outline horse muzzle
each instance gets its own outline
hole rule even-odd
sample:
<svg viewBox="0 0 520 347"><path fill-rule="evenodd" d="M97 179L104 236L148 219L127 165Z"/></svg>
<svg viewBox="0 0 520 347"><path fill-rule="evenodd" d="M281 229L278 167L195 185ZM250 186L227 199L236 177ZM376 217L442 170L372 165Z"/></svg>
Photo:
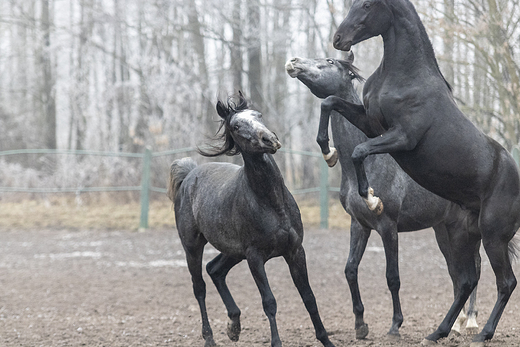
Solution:
<svg viewBox="0 0 520 347"><path fill-rule="evenodd" d="M345 51L350 51L352 44L352 40L345 40L343 36L341 34L337 33L334 36L333 43L333 47L338 50Z"/></svg>

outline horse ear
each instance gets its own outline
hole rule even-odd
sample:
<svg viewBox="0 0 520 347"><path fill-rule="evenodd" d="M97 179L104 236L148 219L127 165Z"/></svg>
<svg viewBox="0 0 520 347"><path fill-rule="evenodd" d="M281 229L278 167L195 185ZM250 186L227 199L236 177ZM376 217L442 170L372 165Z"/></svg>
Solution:
<svg viewBox="0 0 520 347"><path fill-rule="evenodd" d="M241 90L239 90L238 93L238 102L236 105L236 110L244 110L248 108L248 104L247 100Z"/></svg>
<svg viewBox="0 0 520 347"><path fill-rule="evenodd" d="M347 52L345 60L351 64L353 64L354 60L354 54L352 50L348 51L350 52Z"/></svg>
<svg viewBox="0 0 520 347"><path fill-rule="evenodd" d="M217 112L219 116L223 119L225 119L228 117L229 113L229 107L224 104L221 100L218 100L216 107Z"/></svg>

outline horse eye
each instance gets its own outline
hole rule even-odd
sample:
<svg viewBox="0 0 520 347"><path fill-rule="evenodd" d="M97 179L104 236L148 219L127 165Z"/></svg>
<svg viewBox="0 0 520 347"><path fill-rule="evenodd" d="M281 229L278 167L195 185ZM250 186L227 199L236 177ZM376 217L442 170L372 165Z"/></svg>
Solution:
<svg viewBox="0 0 520 347"><path fill-rule="evenodd" d="M363 8L365 9L369 9L371 7L371 3L370 2L366 2L363 4Z"/></svg>
<svg viewBox="0 0 520 347"><path fill-rule="evenodd" d="M327 59L327 62L330 64L334 64L334 61L330 59Z"/></svg>
<svg viewBox="0 0 520 347"><path fill-rule="evenodd" d="M234 125L233 129L236 131L238 131L240 127L239 127L238 123L237 125Z"/></svg>

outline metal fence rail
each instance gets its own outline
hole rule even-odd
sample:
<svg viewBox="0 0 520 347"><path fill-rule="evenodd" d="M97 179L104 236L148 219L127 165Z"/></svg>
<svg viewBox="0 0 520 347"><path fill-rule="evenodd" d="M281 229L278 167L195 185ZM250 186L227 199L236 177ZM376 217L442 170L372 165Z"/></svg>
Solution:
<svg viewBox="0 0 520 347"><path fill-rule="evenodd" d="M0 192L41 193L64 193L105 192L140 191L140 217L139 230L148 229L148 219L150 196L150 192L166 193L166 189L152 186L151 181L151 165L153 157L158 157L185 153L196 151L195 146L171 150L158 152L152 152L147 148L143 153L113 152L78 150L26 149L4 151L0 151L0 157L24 154L74 155L138 158L142 160L141 182L140 186L91 187L49 188L38 188L8 187L4 186L0 187ZM320 164L320 183L319 187L290 190L293 195L319 192L320 205L320 228L328 228L328 222L329 212L328 208L329 196L329 191L339 191L339 188L329 188L328 167L324 160L319 160ZM281 152L305 156L321 158L321 154L316 152L292 150L290 149L280 149Z"/></svg>

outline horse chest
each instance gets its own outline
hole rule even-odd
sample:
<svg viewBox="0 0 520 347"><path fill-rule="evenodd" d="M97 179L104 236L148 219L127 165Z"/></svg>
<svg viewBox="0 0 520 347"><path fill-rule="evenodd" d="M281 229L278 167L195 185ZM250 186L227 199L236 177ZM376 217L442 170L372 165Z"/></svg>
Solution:
<svg viewBox="0 0 520 347"><path fill-rule="evenodd" d="M421 111L423 104L424 92L420 86L410 81L401 79L397 81L391 76L378 76L375 78L369 78L364 88L364 95L363 100L367 116L371 118L377 119L382 126L387 129L399 123L402 125L407 123L414 122L414 115Z"/></svg>

